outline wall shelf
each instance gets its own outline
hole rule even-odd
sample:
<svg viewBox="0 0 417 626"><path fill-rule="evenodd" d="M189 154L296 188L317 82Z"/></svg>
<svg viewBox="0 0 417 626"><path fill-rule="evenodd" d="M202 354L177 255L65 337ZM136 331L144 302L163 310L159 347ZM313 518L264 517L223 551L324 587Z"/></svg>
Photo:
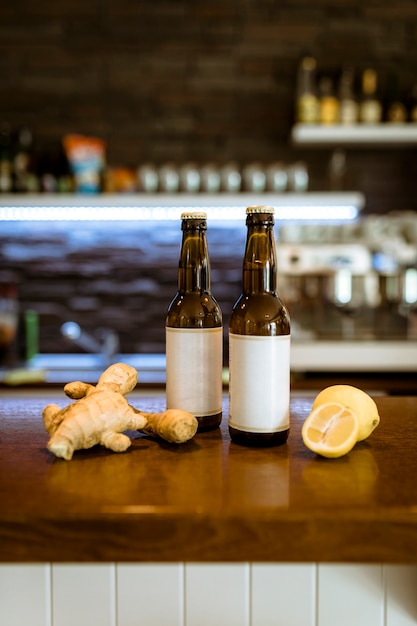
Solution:
<svg viewBox="0 0 417 626"><path fill-rule="evenodd" d="M360 124L348 126L342 125L335 125L327 126L319 125L297 124L292 128L291 140L294 146L317 147L344 147L355 146L364 148L381 147L387 148L410 147L417 147L417 123L395 124L382 123L377 125Z"/></svg>
<svg viewBox="0 0 417 626"><path fill-rule="evenodd" d="M189 208L202 209L207 212L208 219L224 221L244 219L246 207L255 204L271 205L275 207L276 220L351 220L356 218L365 205L365 197L361 192L351 192L268 193L254 194L247 193L233 194L224 193L216 194L189 194L185 193L171 194L100 194L94 195L72 194L20 194L4 194L0 196L0 221L44 221L57 220L108 221L147 220L179 220L182 210Z"/></svg>

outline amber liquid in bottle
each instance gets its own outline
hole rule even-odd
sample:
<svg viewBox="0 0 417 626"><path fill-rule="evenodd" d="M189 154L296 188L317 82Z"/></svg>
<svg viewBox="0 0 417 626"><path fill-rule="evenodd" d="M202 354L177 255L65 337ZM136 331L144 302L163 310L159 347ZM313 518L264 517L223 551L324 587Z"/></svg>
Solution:
<svg viewBox="0 0 417 626"><path fill-rule="evenodd" d="M290 322L288 313L276 290L277 274L275 244L273 229L274 220L272 207L256 206L247 208L247 237L243 268L243 290L232 310L229 326L229 365L230 369L229 392L229 431L233 441L242 445L263 446L279 445L286 442L289 432L290 354Z"/></svg>
<svg viewBox="0 0 417 626"><path fill-rule="evenodd" d="M168 309L166 321L166 384L167 408L175 408L188 411L195 415L199 423L199 431L210 430L219 426L222 418L222 382L223 348L222 314L219 305L211 294L210 279L210 266L206 236L207 224L205 213L188 212L181 215L183 232L178 271L178 290Z"/></svg>

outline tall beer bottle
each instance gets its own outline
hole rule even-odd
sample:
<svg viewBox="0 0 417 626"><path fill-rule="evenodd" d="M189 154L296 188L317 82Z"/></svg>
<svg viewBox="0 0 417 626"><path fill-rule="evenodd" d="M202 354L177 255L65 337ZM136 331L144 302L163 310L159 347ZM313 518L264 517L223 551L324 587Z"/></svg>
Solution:
<svg viewBox="0 0 417 626"><path fill-rule="evenodd" d="M177 293L169 306L166 321L166 388L167 408L175 408L188 411L195 415L199 423L199 431L214 429L219 426L222 418L222 381L223 347L222 313L218 304L211 293L210 278L210 266L206 236L207 225L206 212L186 212L181 215L182 225L182 242L179 261Z"/></svg>
<svg viewBox="0 0 417 626"><path fill-rule="evenodd" d="M247 238L243 266L243 290L233 307L229 325L229 368L230 373L229 388L229 430L232 440L240 444L256 446L278 445L286 442L289 432L290 372L290 322L288 313L277 293L277 273L274 231L274 208L266 206L252 206L246 209Z"/></svg>

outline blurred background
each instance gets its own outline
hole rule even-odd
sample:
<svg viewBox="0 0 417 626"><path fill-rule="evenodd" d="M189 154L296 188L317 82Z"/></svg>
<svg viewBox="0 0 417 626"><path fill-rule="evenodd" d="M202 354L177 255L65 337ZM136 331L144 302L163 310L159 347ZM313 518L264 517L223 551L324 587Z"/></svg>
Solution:
<svg viewBox="0 0 417 626"><path fill-rule="evenodd" d="M77 132L101 137L106 140L108 165L135 168L143 161L189 161L282 161L307 160L312 188L322 190L328 186L328 151L308 151L290 146L290 130L293 123L297 69L301 58L308 53L316 57L319 72L336 78L346 63L355 68L358 91L362 71L370 65L379 74L378 96L387 104L387 78L393 73L398 80L400 95L410 105L413 87L417 80L417 3L413 0L381 3L376 0L247 0L197 1L90 0L38 1L20 0L0 4L0 120L15 130L24 124L33 131L35 151L46 161L60 150L63 135ZM379 213L394 209L417 208L414 182L417 172L416 160L409 151L354 150L349 156L349 187L362 190L366 194L368 211Z"/></svg>
<svg viewBox="0 0 417 626"><path fill-rule="evenodd" d="M233 169L241 174L239 193L255 192L261 204L265 193L359 193L363 201L360 218L349 224L334 223L332 216L315 224L277 223L280 253L282 294L292 312L296 340L414 341L415 337L417 242L417 139L415 124L417 117L417 1L409 0L381 4L378 0L223 0L215 1L61 0L17 0L0 4L0 207L37 204L32 194L72 194L86 189L77 187L68 137L93 137L100 159L97 193L133 194L140 196L154 190L152 174L159 176L157 193L164 193L161 168L168 165L179 173L177 192L187 192L183 165L199 170L200 178L195 192L205 193L202 172L207 165L224 176ZM47 353L76 352L82 349L61 335L61 324L73 319L92 335L109 328L117 332L122 353L164 353L164 314L175 291L180 235L178 222L70 222L18 220L9 214L0 221L0 279L4 301L18 300L20 312L32 311L38 320L39 350ZM245 236L243 216L240 224L209 223L208 239L212 266L212 287L227 317L240 290L241 264ZM343 122L342 135L304 136L299 98L311 92L326 115L313 120L313 126L339 128L342 100L355 100L358 117ZM377 118L367 119L379 129L395 129L382 139L374 133L346 141L345 127L367 126L359 111L363 100L377 101ZM25 177L21 176L16 155L25 155ZM323 250L328 245L327 253L311 256L311 248ZM280 183L265 176L272 167ZM315 61L308 71L303 63L307 57Z"/></svg>

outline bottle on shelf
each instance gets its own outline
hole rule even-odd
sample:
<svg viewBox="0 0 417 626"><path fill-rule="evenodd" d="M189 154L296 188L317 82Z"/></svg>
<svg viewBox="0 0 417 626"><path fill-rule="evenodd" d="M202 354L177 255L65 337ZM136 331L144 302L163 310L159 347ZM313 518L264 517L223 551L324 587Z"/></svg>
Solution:
<svg viewBox="0 0 417 626"><path fill-rule="evenodd" d="M370 67L364 70L362 77L362 88L361 99L359 107L359 120L361 123L372 124L379 124L382 120L382 107L380 99L378 95L378 77L376 71Z"/></svg>
<svg viewBox="0 0 417 626"><path fill-rule="evenodd" d="M206 212L191 212L181 214L182 241L180 253L178 273L178 291L169 306L166 321L166 394L167 408L175 408L185 410L195 415L199 423L199 431L214 429L220 425L222 417L222 387L223 341L222 315L220 307L211 292L210 277L210 265L206 235L207 225Z"/></svg>
<svg viewBox="0 0 417 626"><path fill-rule="evenodd" d="M339 84L339 120L341 125L350 125L358 123L358 110L359 108L357 99L355 93L355 79L354 68L347 66L342 69Z"/></svg>
<svg viewBox="0 0 417 626"><path fill-rule="evenodd" d="M290 373L290 321L288 313L277 292L277 271L274 232L274 208L265 206L253 206L246 209L247 238L243 264L242 292L232 309L229 325L229 433L234 442L250 446L271 446L285 443L289 433Z"/></svg>
<svg viewBox="0 0 417 626"><path fill-rule="evenodd" d="M64 149L61 142L56 148L56 186L58 193L70 193L74 192L75 185L74 182L74 177L71 171L71 167Z"/></svg>
<svg viewBox="0 0 417 626"><path fill-rule="evenodd" d="M317 93L316 76L317 63L315 58L311 56L306 56L302 58L297 71L296 90L296 123L316 124L319 120L319 102Z"/></svg>
<svg viewBox="0 0 417 626"><path fill-rule="evenodd" d="M395 73L390 73L388 77L387 92L387 97L386 120L389 123L405 123L407 120L407 108L401 97L399 81L398 75Z"/></svg>
<svg viewBox="0 0 417 626"><path fill-rule="evenodd" d="M412 87L411 91L411 95L409 109L409 121L413 123L417 123L417 83L415 83Z"/></svg>
<svg viewBox="0 0 417 626"><path fill-rule="evenodd" d="M321 76L319 83L319 120L321 124L328 125L337 124L339 120L339 100L334 91L333 81L331 77L327 76Z"/></svg>
<svg viewBox="0 0 417 626"><path fill-rule="evenodd" d="M8 193L12 191L13 182L12 179L12 148L11 131L8 124L3 124L0 128L0 193Z"/></svg>
<svg viewBox="0 0 417 626"><path fill-rule="evenodd" d="M13 166L13 191L20 193L33 193L39 191L38 177L36 176L33 152L33 138L32 131L27 126L23 126L18 129L14 143Z"/></svg>
<svg viewBox="0 0 417 626"><path fill-rule="evenodd" d="M49 145L39 154L38 165L38 174L40 189L41 192L51 194L58 193L58 181L57 172L56 150L55 146Z"/></svg>

